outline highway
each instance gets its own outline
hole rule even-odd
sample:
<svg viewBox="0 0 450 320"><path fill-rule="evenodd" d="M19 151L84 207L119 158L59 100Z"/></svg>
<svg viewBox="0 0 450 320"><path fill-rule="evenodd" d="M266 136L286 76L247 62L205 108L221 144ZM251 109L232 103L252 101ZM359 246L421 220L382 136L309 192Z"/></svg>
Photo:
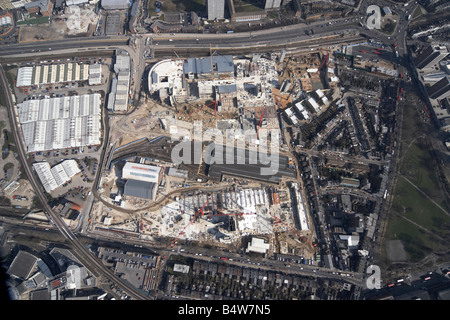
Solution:
<svg viewBox="0 0 450 320"><path fill-rule="evenodd" d="M313 41L322 36L324 41L327 36L339 35L340 33L351 32L358 33L360 29L356 22L350 22L349 19L336 19L332 25L323 22L313 23L309 25L300 24L270 29L229 34L177 34L171 35L165 34L161 35L155 34L140 34L136 39L141 40L151 36L152 40L152 45L155 49L162 48L169 48L175 50L178 48L207 48L209 51L209 44L215 49L226 48L256 48L276 46L294 47L307 41ZM118 46L122 46L127 44L130 38L126 36L105 36L103 37L94 37L88 38L84 37L45 41L36 41L25 43L6 45L0 47L0 56L16 56L21 54L42 53L52 53L52 51L63 50L78 48L97 48ZM307 35L306 31L310 32L312 29L315 35Z"/></svg>

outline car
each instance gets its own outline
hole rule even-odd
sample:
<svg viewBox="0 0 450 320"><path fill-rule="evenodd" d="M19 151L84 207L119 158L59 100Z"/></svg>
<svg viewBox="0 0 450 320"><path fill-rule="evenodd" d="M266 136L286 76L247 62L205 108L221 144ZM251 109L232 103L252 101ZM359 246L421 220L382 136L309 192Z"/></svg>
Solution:
<svg viewBox="0 0 450 320"><path fill-rule="evenodd" d="M169 39L169 41L174 41L171 39Z"/></svg>

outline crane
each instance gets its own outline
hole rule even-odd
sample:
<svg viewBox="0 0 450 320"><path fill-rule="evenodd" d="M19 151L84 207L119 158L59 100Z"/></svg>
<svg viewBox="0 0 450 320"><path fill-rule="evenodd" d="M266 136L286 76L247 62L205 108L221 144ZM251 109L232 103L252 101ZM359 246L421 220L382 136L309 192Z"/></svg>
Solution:
<svg viewBox="0 0 450 320"><path fill-rule="evenodd" d="M201 108L197 110L195 110L189 115L191 116L193 114L202 110L206 107L211 106L213 104L215 104L215 110L217 106L217 103L221 100L223 99L221 98L219 99L214 101L206 105L205 105ZM215 114L216 116L216 113Z"/></svg>
<svg viewBox="0 0 450 320"><path fill-rule="evenodd" d="M327 35L326 53L326 54L319 67L317 71L317 73L319 73L323 66L323 65L328 63L329 55L329 49L328 42L329 38Z"/></svg>
<svg viewBox="0 0 450 320"><path fill-rule="evenodd" d="M194 216L189 222L183 229L175 238L170 244L168 247L168 249L170 249L174 246L180 235L184 234L184 232L189 225L195 220L200 213L201 213L202 217L204 213L203 212L204 207L208 204L209 200L210 200L208 195L207 201L203 204L203 205L197 212Z"/></svg>
<svg viewBox="0 0 450 320"><path fill-rule="evenodd" d="M260 118L259 123L257 130L257 137L259 140L259 129L260 129L263 118L265 111L265 107L264 107Z"/></svg>
<svg viewBox="0 0 450 320"><path fill-rule="evenodd" d="M213 61L213 57L211 43L210 44L210 52L211 68L211 76L213 82L214 80L214 76Z"/></svg>

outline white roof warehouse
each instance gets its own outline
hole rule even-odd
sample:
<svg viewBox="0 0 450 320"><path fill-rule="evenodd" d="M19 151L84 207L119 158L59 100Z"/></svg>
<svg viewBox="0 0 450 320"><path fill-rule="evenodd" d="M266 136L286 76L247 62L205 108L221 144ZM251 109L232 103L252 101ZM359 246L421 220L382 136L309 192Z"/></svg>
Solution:
<svg viewBox="0 0 450 320"><path fill-rule="evenodd" d="M32 164L41 181L43 185L46 192L49 193L60 186L67 182L71 180L72 177L78 173L81 172L75 160L66 160L50 168L49 162L39 162Z"/></svg>
<svg viewBox="0 0 450 320"><path fill-rule="evenodd" d="M28 152L33 152L51 150L94 145L100 145L101 125L101 99L100 94L92 94L79 96L48 98L37 100L27 100L17 105L19 119L23 133L25 143Z"/></svg>

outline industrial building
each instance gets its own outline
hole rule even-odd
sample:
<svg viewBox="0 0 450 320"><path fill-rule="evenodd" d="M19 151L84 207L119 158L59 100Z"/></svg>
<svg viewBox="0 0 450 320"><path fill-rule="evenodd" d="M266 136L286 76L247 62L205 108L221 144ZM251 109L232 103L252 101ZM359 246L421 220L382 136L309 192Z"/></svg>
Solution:
<svg viewBox="0 0 450 320"><path fill-rule="evenodd" d="M87 95L64 97L46 98L38 100L27 100L17 105L17 112L25 143L28 152L44 151L87 146L99 145L101 133L101 98L100 94L87 94Z"/></svg>
<svg viewBox="0 0 450 320"><path fill-rule="evenodd" d="M430 98L435 99L441 100L446 98L446 97L450 96L450 75L447 75L428 89L428 91Z"/></svg>
<svg viewBox="0 0 450 320"><path fill-rule="evenodd" d="M41 65L32 67L22 67L18 69L16 84L17 87L28 87L36 85L62 83L75 82L88 80L89 76L89 65L85 64L69 63L62 64Z"/></svg>
<svg viewBox="0 0 450 320"><path fill-rule="evenodd" d="M424 69L432 67L437 64L448 55L448 50L446 46L433 44L425 48L422 53L417 56L414 62L416 67L419 69Z"/></svg>
<svg viewBox="0 0 450 320"><path fill-rule="evenodd" d="M207 10L208 20L223 19L224 19L225 15L225 0L207 0Z"/></svg>
<svg viewBox="0 0 450 320"><path fill-rule="evenodd" d="M159 184L161 176L161 167L130 162L126 162L122 170L122 179L130 179Z"/></svg>
<svg viewBox="0 0 450 320"><path fill-rule="evenodd" d="M157 184L150 182L149 182L130 179L125 183L124 189L124 193L122 193L126 196L129 196L141 198L150 200L154 200L156 198L156 194L158 189Z"/></svg>
<svg viewBox="0 0 450 320"><path fill-rule="evenodd" d="M107 105L108 109L112 111L118 111L123 112L127 111L128 105L129 95L129 91L131 68L131 60L129 55L127 51L121 50L116 50L116 60L114 66L114 70L116 77L112 79L111 84L111 90L108 96L108 100Z"/></svg>
<svg viewBox="0 0 450 320"><path fill-rule="evenodd" d="M254 252L264 254L269 250L270 246L270 244L265 242L264 239L258 238L253 237L251 241L252 242L249 242L247 247L246 250L247 254L249 252Z"/></svg>
<svg viewBox="0 0 450 320"><path fill-rule="evenodd" d="M89 85L100 85L102 81L102 68L101 64L91 64L93 65L89 65L89 70L88 81Z"/></svg>
<svg viewBox="0 0 450 320"><path fill-rule="evenodd" d="M128 9L131 5L131 0L102 0L101 2L101 6L106 10L119 10Z"/></svg>
<svg viewBox="0 0 450 320"><path fill-rule="evenodd" d="M162 176L162 168L157 166L147 165L136 163L130 162L126 162L122 170L122 179L127 180L125 184L123 193L125 196L129 196L152 200L156 198L157 193L159 184Z"/></svg>
<svg viewBox="0 0 450 320"><path fill-rule="evenodd" d="M33 164L33 167L42 183L46 192L49 193L72 179L72 177L81 172L75 160L65 160L51 168L48 162L38 162Z"/></svg>

